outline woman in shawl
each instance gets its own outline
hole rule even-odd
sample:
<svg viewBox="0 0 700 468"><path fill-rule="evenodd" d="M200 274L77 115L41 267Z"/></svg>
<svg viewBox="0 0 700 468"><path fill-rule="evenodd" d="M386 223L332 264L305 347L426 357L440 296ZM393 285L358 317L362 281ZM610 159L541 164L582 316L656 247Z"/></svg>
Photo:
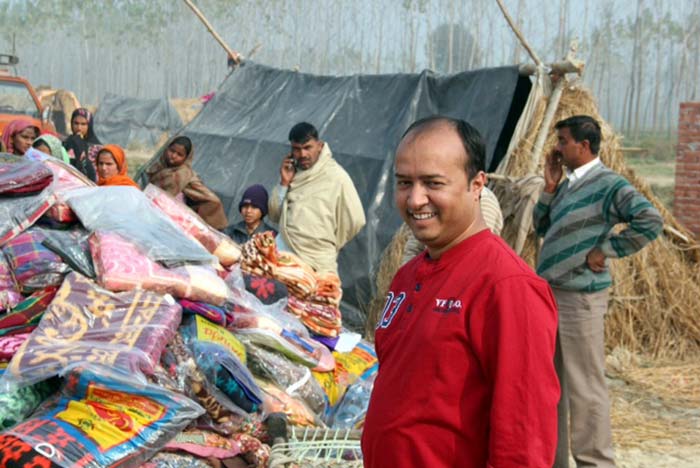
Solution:
<svg viewBox="0 0 700 468"><path fill-rule="evenodd" d="M131 186L140 189L140 187L127 175L128 171L128 167L124 151L119 145L108 144L102 147L97 156L97 164L98 186Z"/></svg>
<svg viewBox="0 0 700 468"><path fill-rule="evenodd" d="M32 147L44 153L52 156L62 161L67 164L70 164L70 158L60 139L53 135L49 134L44 134L40 136L33 142Z"/></svg>
<svg viewBox="0 0 700 468"><path fill-rule="evenodd" d="M179 136L170 141L160 158L147 172L149 182L157 186L174 197L181 199L189 206L206 222L215 229L221 230L227 227L227 219L221 201L214 192L207 188L193 169L192 165L194 152L191 140L183 136Z"/></svg>
<svg viewBox="0 0 700 468"><path fill-rule="evenodd" d="M30 121L22 119L18 119L12 121L6 126L2 135L2 141L5 147L6 152L13 154L22 156L31 147L33 142L39 134L39 129Z"/></svg>
<svg viewBox="0 0 700 468"><path fill-rule="evenodd" d="M70 157L71 164L77 169L93 181L96 181L96 155L101 146L101 143L95 134L93 126L93 116L86 108L78 108L72 113L71 120L71 129L72 135L65 140L63 144Z"/></svg>

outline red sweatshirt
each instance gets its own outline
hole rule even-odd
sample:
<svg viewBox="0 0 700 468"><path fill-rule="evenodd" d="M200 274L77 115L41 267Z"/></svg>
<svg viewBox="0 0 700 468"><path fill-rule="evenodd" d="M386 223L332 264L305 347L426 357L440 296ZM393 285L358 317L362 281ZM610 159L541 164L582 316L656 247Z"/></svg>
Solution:
<svg viewBox="0 0 700 468"><path fill-rule="evenodd" d="M398 271L392 283L385 308L376 332L376 349L379 360L379 369L366 418L362 444L365 468L495 468L552 467L556 447L559 386L553 363L557 322L556 305L547 282L540 278L498 237L485 229L446 252L435 262L423 252Z"/></svg>

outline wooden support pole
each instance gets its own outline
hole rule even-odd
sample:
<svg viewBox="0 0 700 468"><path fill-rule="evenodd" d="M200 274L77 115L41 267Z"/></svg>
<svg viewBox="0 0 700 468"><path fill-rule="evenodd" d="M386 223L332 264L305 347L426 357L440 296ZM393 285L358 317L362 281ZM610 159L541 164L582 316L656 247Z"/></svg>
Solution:
<svg viewBox="0 0 700 468"><path fill-rule="evenodd" d="M570 73L575 73L579 75L582 75L584 68L584 63L580 61L563 61L544 65L546 69L548 69L550 74L557 75L564 75ZM519 65L519 73L523 76L530 76L535 74L537 69L536 65L528 63Z"/></svg>
<svg viewBox="0 0 700 468"><path fill-rule="evenodd" d="M544 64L529 44L522 33L518 28L514 21L508 12L502 0L496 0L498 5L510 27L524 48L538 67Z"/></svg>
<svg viewBox="0 0 700 468"><path fill-rule="evenodd" d="M239 53L234 51L230 48L219 34L215 31L213 27L206 18L200 10L195 6L191 0L183 0L187 5L202 22L215 39L224 49L227 53L230 58L236 63L236 65L240 64L242 57Z"/></svg>
<svg viewBox="0 0 700 468"><path fill-rule="evenodd" d="M539 163L541 159L542 152L549 133L549 129L559 104L566 81L565 77L561 76L556 83L548 102L544 117L539 130L533 149L527 174L534 174L538 173Z"/></svg>

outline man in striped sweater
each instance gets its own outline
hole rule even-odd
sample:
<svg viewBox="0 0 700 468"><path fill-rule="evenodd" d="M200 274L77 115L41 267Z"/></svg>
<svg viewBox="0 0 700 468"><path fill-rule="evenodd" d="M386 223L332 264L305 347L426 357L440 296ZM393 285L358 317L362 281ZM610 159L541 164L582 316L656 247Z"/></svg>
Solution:
<svg viewBox="0 0 700 468"><path fill-rule="evenodd" d="M550 283L558 305L559 321L555 362L562 389L559 407L559 439L555 468L568 467L569 427L571 450L577 466L600 467L614 467L608 396L604 372L604 318L608 303L608 289L612 282L607 266L609 258L619 258L633 254L657 237L662 229L663 221L658 211L624 178L603 165L597 155L601 138L600 125L590 116L574 116L556 123L558 144L546 158L544 190L533 212L536 233L544 238L536 272ZM620 233L614 233L612 227L621 223L628 225ZM559 184L565 167L567 177ZM570 412L570 428L567 423Z"/></svg>

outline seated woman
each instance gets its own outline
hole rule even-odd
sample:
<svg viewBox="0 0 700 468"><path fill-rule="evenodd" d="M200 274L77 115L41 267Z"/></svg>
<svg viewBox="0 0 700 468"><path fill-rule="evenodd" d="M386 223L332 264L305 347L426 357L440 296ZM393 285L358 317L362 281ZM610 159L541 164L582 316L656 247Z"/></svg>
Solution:
<svg viewBox="0 0 700 468"><path fill-rule="evenodd" d="M140 187L127 175L128 171L128 167L125 155L123 150L120 146L111 144L103 146L97 155L97 164L98 186L131 186L140 189Z"/></svg>
<svg viewBox="0 0 700 468"><path fill-rule="evenodd" d="M157 162L146 171L150 182L167 192L172 196L180 199L196 212L202 219L215 229L222 230L227 226L227 219L221 202L215 193L205 186L192 167L194 152L191 140L183 136L178 136L171 140Z"/></svg>
<svg viewBox="0 0 700 468"><path fill-rule="evenodd" d="M53 135L49 134L43 134L33 141L32 147L44 153L52 156L62 161L67 164L70 164L70 158L60 139Z"/></svg>
<svg viewBox="0 0 700 468"><path fill-rule="evenodd" d="M86 109L82 108L78 108L71 114L71 129L72 135L67 138L63 144L65 148L69 153L71 164L77 169L93 181L97 181L96 174L96 155L100 148L101 144L94 131L93 124L93 115Z"/></svg>
<svg viewBox="0 0 700 468"><path fill-rule="evenodd" d="M16 155L22 156L31 147L33 142L39 134L39 129L27 120L21 119L17 119L10 122L5 128L2 135L2 141L6 152Z"/></svg>
<svg viewBox="0 0 700 468"><path fill-rule="evenodd" d="M271 231L277 234L275 230L265 223L262 219L267 215L268 209L268 194L266 190L262 185L256 184L246 189L239 204L239 210L244 220L232 226L227 227L224 232L238 244L242 244L248 241L254 234L267 231Z"/></svg>

